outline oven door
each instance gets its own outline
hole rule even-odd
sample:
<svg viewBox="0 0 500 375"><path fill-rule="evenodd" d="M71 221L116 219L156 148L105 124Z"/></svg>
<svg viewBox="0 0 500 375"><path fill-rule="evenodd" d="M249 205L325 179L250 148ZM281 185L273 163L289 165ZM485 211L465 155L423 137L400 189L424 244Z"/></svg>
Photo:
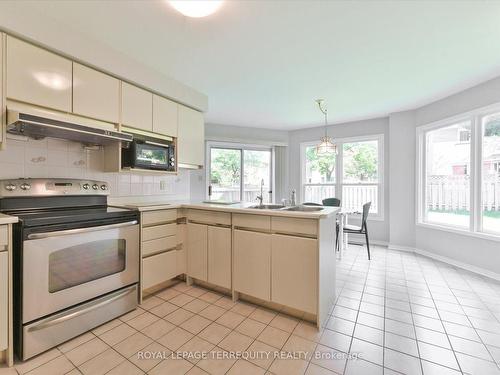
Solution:
<svg viewBox="0 0 500 375"><path fill-rule="evenodd" d="M170 146L166 145L154 144L150 142L138 143L140 142L134 142L133 146L134 160L134 166L140 168L160 170L170 170L170 153L171 155Z"/></svg>
<svg viewBox="0 0 500 375"><path fill-rule="evenodd" d="M123 223L117 223L92 227L29 234L23 244L22 271L22 282L23 324L126 286L139 282L139 227L137 219Z"/></svg>

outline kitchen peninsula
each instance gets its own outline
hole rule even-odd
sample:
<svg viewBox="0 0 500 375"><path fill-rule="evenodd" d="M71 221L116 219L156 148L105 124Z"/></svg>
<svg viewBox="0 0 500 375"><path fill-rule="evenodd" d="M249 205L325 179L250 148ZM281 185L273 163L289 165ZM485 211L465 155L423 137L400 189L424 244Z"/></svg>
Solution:
<svg viewBox="0 0 500 375"><path fill-rule="evenodd" d="M170 203L162 202L120 203L124 206L138 209L141 213L142 290L147 294L167 285L170 279L185 273L188 282L213 287L232 295L233 299L242 299L313 321L320 327L325 323L335 298L335 218L338 207L317 207L239 204L226 205L207 203Z"/></svg>

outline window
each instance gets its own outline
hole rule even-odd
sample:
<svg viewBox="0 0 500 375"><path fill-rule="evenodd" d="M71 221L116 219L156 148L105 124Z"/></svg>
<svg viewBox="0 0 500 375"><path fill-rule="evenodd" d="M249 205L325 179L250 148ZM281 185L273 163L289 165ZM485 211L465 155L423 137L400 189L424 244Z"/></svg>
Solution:
<svg viewBox="0 0 500 375"><path fill-rule="evenodd" d="M343 139L335 139L339 154L319 155L315 153L315 143L310 142L301 144L302 176L302 185L301 198L303 202L321 203L324 198L335 197L340 199L344 208L355 211L361 211L362 205L367 202L372 202L370 213L374 216L382 217L383 183L382 173L383 149L383 135Z"/></svg>
<svg viewBox="0 0 500 375"><path fill-rule="evenodd" d="M426 148L425 185L425 220L428 222L468 228L470 220L470 176L469 172L470 158L470 142L457 142L457 135L464 133L464 128L469 134L471 126L469 121L460 123L428 131L425 136Z"/></svg>
<svg viewBox="0 0 500 375"><path fill-rule="evenodd" d="M362 203L372 202L371 212L378 213L378 187L379 183L378 174L378 150L379 144L378 140L371 140L369 141L364 141L344 143L342 147L343 163L342 206L349 210L356 210L361 211Z"/></svg>
<svg viewBox="0 0 500 375"><path fill-rule="evenodd" d="M482 181L482 197L481 201L482 205L481 220L482 228L484 232L500 234L500 113L496 113L491 115L483 117L481 127L482 143L481 147Z"/></svg>
<svg viewBox="0 0 500 375"><path fill-rule="evenodd" d="M272 148L267 148L247 147L230 144L209 144L208 148L209 158L209 168L208 172L209 190L209 198L213 200L234 201L254 202L261 191L261 182L264 181L263 193L264 197L264 202L272 202Z"/></svg>
<svg viewBox="0 0 500 375"><path fill-rule="evenodd" d="M335 183L336 179L336 154L317 155L315 150L316 146L315 144L305 144L303 150L304 169L303 182L303 193L302 197L304 202L310 202L321 203L323 199L337 196Z"/></svg>
<svg viewBox="0 0 500 375"><path fill-rule="evenodd" d="M500 157L500 106L495 106L481 109L462 115L456 120L446 120L420 127L418 131L418 223L436 225L477 233L500 235L500 175L499 171Z"/></svg>

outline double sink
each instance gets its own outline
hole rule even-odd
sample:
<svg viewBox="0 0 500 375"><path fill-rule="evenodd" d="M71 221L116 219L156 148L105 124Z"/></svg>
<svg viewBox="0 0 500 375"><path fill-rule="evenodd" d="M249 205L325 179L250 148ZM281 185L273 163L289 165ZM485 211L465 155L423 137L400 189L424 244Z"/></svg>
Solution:
<svg viewBox="0 0 500 375"><path fill-rule="evenodd" d="M272 210L291 211L295 211L310 212L319 211L323 210L323 207L315 206L311 206L299 205L287 207L282 205L270 204L264 204L262 205L258 205L250 206L247 208L254 209L268 209Z"/></svg>

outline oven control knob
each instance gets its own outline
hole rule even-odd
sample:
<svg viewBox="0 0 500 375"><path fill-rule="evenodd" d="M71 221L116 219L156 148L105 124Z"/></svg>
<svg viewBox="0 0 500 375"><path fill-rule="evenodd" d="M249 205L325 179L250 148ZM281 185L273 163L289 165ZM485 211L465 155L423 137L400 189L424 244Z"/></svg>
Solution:
<svg viewBox="0 0 500 375"><path fill-rule="evenodd" d="M100 186L101 190L106 191L107 190L107 186L103 184L103 185Z"/></svg>
<svg viewBox="0 0 500 375"><path fill-rule="evenodd" d="M175 160L174 156L173 158L172 156L170 159L171 162L174 162Z"/></svg>
<svg viewBox="0 0 500 375"><path fill-rule="evenodd" d="M94 190L98 190L99 186L97 184L93 184L92 187Z"/></svg>
<svg viewBox="0 0 500 375"><path fill-rule="evenodd" d="M31 189L31 185L28 183L24 183L20 185L20 188L23 190L29 190Z"/></svg>
<svg viewBox="0 0 500 375"><path fill-rule="evenodd" d="M83 186L84 191L85 190L88 190L90 187L91 186L87 183L86 182Z"/></svg>
<svg viewBox="0 0 500 375"><path fill-rule="evenodd" d="M17 186L14 184L10 183L5 185L5 189L9 191L13 191L16 190Z"/></svg>
<svg viewBox="0 0 500 375"><path fill-rule="evenodd" d="M175 163L174 162L170 162L170 166L175 166Z"/></svg>

